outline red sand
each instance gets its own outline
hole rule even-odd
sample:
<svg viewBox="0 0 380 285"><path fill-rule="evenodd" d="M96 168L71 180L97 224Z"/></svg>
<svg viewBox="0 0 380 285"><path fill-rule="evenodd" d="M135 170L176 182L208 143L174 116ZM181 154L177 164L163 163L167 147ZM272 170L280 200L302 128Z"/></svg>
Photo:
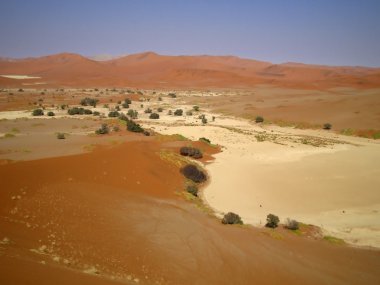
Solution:
<svg viewBox="0 0 380 285"><path fill-rule="evenodd" d="M9 243L0 244L0 283L5 284L47 284L53 280L58 284L113 284L110 279L115 278L123 280L138 278L141 284L379 284L380 251L350 248L346 246L331 244L308 235L298 236L281 229L273 230L260 230L248 227L224 226L215 218L208 216L178 195L184 188L184 180L177 167L161 160L157 153L163 149L176 149L184 143L148 142L129 142L113 147L101 147L91 153L29 161L17 162L0 166L2 185L0 193L0 238L9 237ZM97 278L80 273L89 268L98 271ZM32 251L45 246L41 251Z"/></svg>

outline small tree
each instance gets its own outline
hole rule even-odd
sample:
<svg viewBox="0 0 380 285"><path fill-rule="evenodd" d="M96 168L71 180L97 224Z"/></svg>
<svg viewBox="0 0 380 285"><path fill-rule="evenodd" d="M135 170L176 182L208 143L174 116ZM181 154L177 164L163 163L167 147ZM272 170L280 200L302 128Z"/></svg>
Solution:
<svg viewBox="0 0 380 285"><path fill-rule="evenodd" d="M35 116L43 116L44 114L43 110L41 109L35 109L34 111L33 109L32 115Z"/></svg>
<svg viewBox="0 0 380 285"><path fill-rule="evenodd" d="M323 126L323 129L328 130L329 130L333 127L332 126L330 123L325 123Z"/></svg>
<svg viewBox="0 0 380 285"><path fill-rule="evenodd" d="M264 122L264 118L261 116L257 116L255 120L256 123L260 123Z"/></svg>
<svg viewBox="0 0 380 285"><path fill-rule="evenodd" d="M221 222L224 224L243 224L243 222L240 216L239 215L232 212L227 212L229 213L225 214Z"/></svg>
<svg viewBox="0 0 380 285"><path fill-rule="evenodd" d="M278 225L279 221L279 217L275 215L271 214L268 214L267 217L267 222L265 226L271 228L276 228Z"/></svg>

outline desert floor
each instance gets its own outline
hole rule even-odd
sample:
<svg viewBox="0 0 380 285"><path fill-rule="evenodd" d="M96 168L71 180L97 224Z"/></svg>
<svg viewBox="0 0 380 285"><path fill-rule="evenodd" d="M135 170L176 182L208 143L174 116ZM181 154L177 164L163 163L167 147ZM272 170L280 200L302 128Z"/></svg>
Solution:
<svg viewBox="0 0 380 285"><path fill-rule="evenodd" d="M67 116L67 111L45 106L57 113L55 117L32 118L30 111L18 107L14 112L3 106L0 115L0 175L2 182L0 201L0 282L6 284L51 284L52 279L58 284L249 284L253 282L261 284L376 284L380 282L379 225L380 197L376 187L380 179L380 145L376 140L340 135L332 131L300 129L255 123L250 120L219 113L206 102L200 102L200 110L186 115L193 105L186 94L175 99L166 96L160 101L157 93L148 100L143 96L136 96L130 107L139 111L138 123L154 132L152 136L130 133L119 120L92 116ZM179 147L193 144L205 153L204 160L196 162L207 169L209 180L202 188L200 199L183 192L187 182L179 171L183 163L178 154ZM288 217L302 222L300 231L293 232L280 227L273 230L262 227L268 213L279 215L282 222ZM229 210L238 213L247 226L225 226L220 223L220 216ZM102 136L93 133L103 121L122 130ZM164 108L159 120L152 120L142 111L148 107L154 110L158 107ZM112 101L104 99L95 110L107 114L109 109L102 105L106 103L113 107L120 96L113 96ZM184 109L184 116L167 115L168 110ZM66 140L57 140L57 132L66 133ZM212 145L197 141L202 137L210 138ZM208 124L202 124L199 117L203 113L207 119ZM342 238L354 247L330 236Z"/></svg>

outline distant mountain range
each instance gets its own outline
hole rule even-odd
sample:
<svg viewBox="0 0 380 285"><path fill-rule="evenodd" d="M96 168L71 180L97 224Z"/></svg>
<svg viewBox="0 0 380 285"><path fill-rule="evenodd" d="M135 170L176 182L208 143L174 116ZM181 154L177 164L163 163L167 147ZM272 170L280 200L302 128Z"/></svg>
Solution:
<svg viewBox="0 0 380 285"><path fill-rule="evenodd" d="M269 84L284 87L322 89L337 87L371 88L380 87L380 68L354 67L338 67L297 63L274 64L267 62L241 58L233 56L174 56L160 55L153 52L146 52L113 58L114 57L106 55L90 58L71 53L63 53L35 58L16 59L0 58L0 75L27 75L41 78L39 79L15 79L0 77L0 87L11 87L21 85L36 84L40 87L120 87L158 88L249 88L259 84Z"/></svg>

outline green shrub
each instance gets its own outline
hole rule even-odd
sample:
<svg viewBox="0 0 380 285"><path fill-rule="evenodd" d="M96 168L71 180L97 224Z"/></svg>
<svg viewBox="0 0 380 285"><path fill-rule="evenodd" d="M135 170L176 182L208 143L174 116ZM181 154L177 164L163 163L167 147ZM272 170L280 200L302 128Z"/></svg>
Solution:
<svg viewBox="0 0 380 285"><path fill-rule="evenodd" d="M49 116L55 116L55 113L51 111L50 111L46 114Z"/></svg>
<svg viewBox="0 0 380 285"><path fill-rule="evenodd" d="M160 115L159 117L159 114L155 113L151 113L149 117L151 119L159 119Z"/></svg>
<svg viewBox="0 0 380 285"><path fill-rule="evenodd" d="M221 224L243 224L243 222L240 216L239 215L232 212L227 212L229 213L225 214L221 222L223 223Z"/></svg>
<svg viewBox="0 0 380 285"><path fill-rule="evenodd" d="M187 186L186 191L196 197L198 196L198 190L197 186L192 185L188 185L190 186Z"/></svg>
<svg viewBox="0 0 380 285"><path fill-rule="evenodd" d="M129 104L126 102L125 101L122 105L123 108L128 109L129 108Z"/></svg>
<svg viewBox="0 0 380 285"><path fill-rule="evenodd" d="M128 120L127 123L127 130L132 132L136 132L139 133L144 132L144 130L140 125L136 123L132 120Z"/></svg>
<svg viewBox="0 0 380 285"><path fill-rule="evenodd" d="M193 110L195 111L199 111L200 107L199 109L199 106L193 106Z"/></svg>
<svg viewBox="0 0 380 285"><path fill-rule="evenodd" d="M207 176L205 175L203 171L199 170L196 165L191 164L189 164L187 165L181 169L181 173L187 178L193 181L194 182L199 183L203 182L207 180Z"/></svg>
<svg viewBox="0 0 380 285"><path fill-rule="evenodd" d="M43 110L41 109L35 109L34 111L33 109L32 115L35 116L43 116L44 114Z"/></svg>
<svg viewBox="0 0 380 285"><path fill-rule="evenodd" d="M279 221L279 217L275 215L271 214L268 214L267 217L267 222L265 226L271 228L276 228L278 225Z"/></svg>
<svg viewBox="0 0 380 285"><path fill-rule="evenodd" d="M94 111L93 114L95 116L99 116L100 114L100 112L96 111Z"/></svg>
<svg viewBox="0 0 380 285"><path fill-rule="evenodd" d="M264 122L264 118L262 116L258 116L255 118L255 122L257 123L261 123Z"/></svg>
<svg viewBox="0 0 380 285"><path fill-rule="evenodd" d="M132 119L137 119L138 115L138 112L136 110L130 109L129 109L127 113L128 116Z"/></svg>

